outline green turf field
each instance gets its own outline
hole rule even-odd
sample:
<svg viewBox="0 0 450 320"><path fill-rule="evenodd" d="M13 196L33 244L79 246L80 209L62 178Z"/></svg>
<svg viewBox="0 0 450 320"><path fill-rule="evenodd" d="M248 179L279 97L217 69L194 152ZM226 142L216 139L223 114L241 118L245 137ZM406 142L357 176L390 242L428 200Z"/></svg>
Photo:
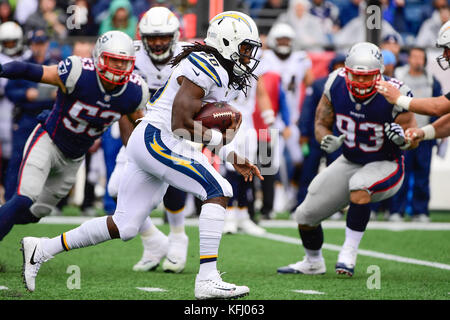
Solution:
<svg viewBox="0 0 450 320"><path fill-rule="evenodd" d="M298 241L297 231L293 228L269 228L268 233L281 235L286 242L240 234L223 236L219 253L218 268L225 273L222 277L226 281L248 286L251 294L242 300L295 300L299 299L334 300L450 300L450 231L428 231L414 230L402 231L368 230L359 248L369 255L359 255L355 275L351 278L335 275L334 266L338 253L335 248L343 243L344 229L324 229L326 246L323 251L327 266L327 274L320 276L294 275L277 275L277 267L298 261L303 257L303 250L299 245L288 241ZM69 225L32 224L15 226L13 230L0 244L0 300L55 300L129 300L194 300L194 281L198 268L198 228L186 227L190 240L187 266L182 274L165 274L159 267L155 272L137 273L130 269L140 259L142 247L140 239L136 238L126 243L118 239L95 246L63 253L43 265L36 280L36 292L30 293L25 290L21 278L22 256L19 241L24 236L55 236L74 227ZM80 289L71 287L78 283L71 280L77 275L73 270L79 271ZM399 257L415 259L407 262L394 261ZM161 230L167 234L169 225L161 225ZM373 256L373 252L385 254L383 258ZM146 288L151 291L144 291L137 288Z"/></svg>

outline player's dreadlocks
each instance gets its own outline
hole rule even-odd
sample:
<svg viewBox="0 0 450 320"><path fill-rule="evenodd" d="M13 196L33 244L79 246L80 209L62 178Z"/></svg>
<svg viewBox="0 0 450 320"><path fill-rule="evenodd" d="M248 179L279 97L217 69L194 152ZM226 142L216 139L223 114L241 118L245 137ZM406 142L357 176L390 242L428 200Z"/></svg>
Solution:
<svg viewBox="0 0 450 320"><path fill-rule="evenodd" d="M236 90L242 90L245 95L247 94L247 89L249 86L249 79L250 75L246 74L242 76L238 76L233 72L234 62L230 60L226 59L213 47L203 44L199 42L196 42L193 44L183 46L183 51L172 59L170 63L173 67L180 63L183 59L190 55L193 52L204 52L208 54L212 54L224 68L227 72L229 77L229 82L228 87L232 86Z"/></svg>

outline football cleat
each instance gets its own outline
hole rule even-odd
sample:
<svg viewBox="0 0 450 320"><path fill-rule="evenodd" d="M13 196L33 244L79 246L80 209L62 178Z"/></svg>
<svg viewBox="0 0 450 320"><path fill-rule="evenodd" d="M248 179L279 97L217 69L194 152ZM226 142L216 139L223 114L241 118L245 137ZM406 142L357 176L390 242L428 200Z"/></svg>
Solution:
<svg viewBox="0 0 450 320"><path fill-rule="evenodd" d="M54 257L45 253L42 248L41 242L41 238L31 237L26 237L21 240L21 249L23 256L23 267L22 271L23 281L27 290L31 292L35 291L35 280L38 272L43 262L44 263Z"/></svg>
<svg viewBox="0 0 450 320"><path fill-rule="evenodd" d="M169 233L169 247L168 252L164 261L162 265L164 272L180 273L184 270L186 263L188 247L189 239L185 233L179 234Z"/></svg>
<svg viewBox="0 0 450 320"><path fill-rule="evenodd" d="M158 230L159 231L147 238L142 238L142 242L144 247L143 255L140 261L133 266L133 271L153 271L159 266L160 262L167 254L169 246L169 240L167 236Z"/></svg>
<svg viewBox="0 0 450 320"><path fill-rule="evenodd" d="M323 258L317 261L311 261L306 255L303 260L298 262L294 264L290 264L290 265L278 268L277 272L281 274L306 274L311 275L326 274L326 267L325 262Z"/></svg>
<svg viewBox="0 0 450 320"><path fill-rule="evenodd" d="M203 280L199 278L199 275L197 275L195 283L195 298L200 300L215 299L235 299L249 295L249 288L246 286L238 286L234 284L228 283L223 281L218 271L214 271L207 279Z"/></svg>
<svg viewBox="0 0 450 320"><path fill-rule="evenodd" d="M352 247L347 246L349 247L343 247L340 252L338 258L338 260L335 267L335 270L337 274L342 274L347 275L350 277L352 277L354 273L354 269L356 264L357 253L357 249Z"/></svg>
<svg viewBox="0 0 450 320"><path fill-rule="evenodd" d="M237 223L237 222L234 216L229 216L233 213L228 213L228 211L225 217L225 218L223 230L223 234L236 234L238 230Z"/></svg>
<svg viewBox="0 0 450 320"><path fill-rule="evenodd" d="M257 236L266 233L266 230L255 223L249 218L239 220L238 221L237 225L238 229L244 233Z"/></svg>

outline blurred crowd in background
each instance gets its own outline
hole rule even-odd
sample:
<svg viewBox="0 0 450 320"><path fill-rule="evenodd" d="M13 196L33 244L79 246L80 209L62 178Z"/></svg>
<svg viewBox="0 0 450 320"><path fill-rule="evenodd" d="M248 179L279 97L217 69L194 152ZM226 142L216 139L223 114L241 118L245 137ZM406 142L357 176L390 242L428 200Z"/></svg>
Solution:
<svg viewBox="0 0 450 320"><path fill-rule="evenodd" d="M290 107L295 115L288 126L295 126L302 135L295 140L302 152L300 161L292 161L286 146L280 151L283 155L279 173L269 180L272 187L256 185L251 212L259 212L261 218L274 219L279 213L290 212L301 202L309 183L324 162L325 155L319 151L310 130L311 116L317 103L315 96L328 73L343 63L342 54L353 44L366 39L366 2L362 0L246 0L233 2L236 10L247 12L258 25L265 50L273 50L279 57L277 37L272 47L268 41L273 25L286 24L292 27L294 33L290 40L291 52L304 52L306 68L295 82L282 80L282 89L295 92L296 99ZM98 35L111 30L121 30L134 39L138 39L137 26L142 15L153 6L166 6L178 16L181 22L181 41L197 41L202 30L195 31L192 18L198 0L101 0L97 1L85 0L60 1L56 0L0 0L0 63L19 58L30 62L51 65L71 55L90 57L94 41ZM436 36L441 26L450 19L449 0L382 0L381 45L386 67L385 74L406 82L417 96L435 96L448 91L450 83L433 63L426 62L441 53L434 49ZM30 131L36 124L36 117L41 111L52 107L56 94L56 88L21 80L8 81L2 78L0 82L0 124L2 201L11 197L14 192L23 149ZM106 182L114 167L115 159L104 155L118 151L121 145L118 128L114 125L91 149L77 183L70 196L59 205L61 210L68 204L79 208L82 215L114 214L115 202L106 194ZM407 152L407 175L402 189L393 199L373 206L373 219L378 212L385 212L384 219L399 221L407 215L418 221L429 221L428 205L430 197L429 179L432 150L437 145L441 157L445 152L445 140L421 144L421 149ZM431 121L430 117L418 117L419 127ZM195 200L189 198L190 214L195 214ZM344 213L339 212L333 218L340 219ZM21 28L12 27L11 21ZM288 141L289 135L280 137ZM256 214L250 214L255 221Z"/></svg>

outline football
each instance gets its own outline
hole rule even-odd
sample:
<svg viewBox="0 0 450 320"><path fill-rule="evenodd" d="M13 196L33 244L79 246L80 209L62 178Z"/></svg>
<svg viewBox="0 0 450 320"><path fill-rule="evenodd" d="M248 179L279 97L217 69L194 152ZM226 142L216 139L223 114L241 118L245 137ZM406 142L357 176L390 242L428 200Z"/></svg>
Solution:
<svg viewBox="0 0 450 320"><path fill-rule="evenodd" d="M195 115L194 120L201 121L204 126L208 128L214 128L219 130L223 133L231 124L232 114L235 114L238 123L241 116L240 112L225 102L216 102L214 103L209 103L205 104L199 112Z"/></svg>

